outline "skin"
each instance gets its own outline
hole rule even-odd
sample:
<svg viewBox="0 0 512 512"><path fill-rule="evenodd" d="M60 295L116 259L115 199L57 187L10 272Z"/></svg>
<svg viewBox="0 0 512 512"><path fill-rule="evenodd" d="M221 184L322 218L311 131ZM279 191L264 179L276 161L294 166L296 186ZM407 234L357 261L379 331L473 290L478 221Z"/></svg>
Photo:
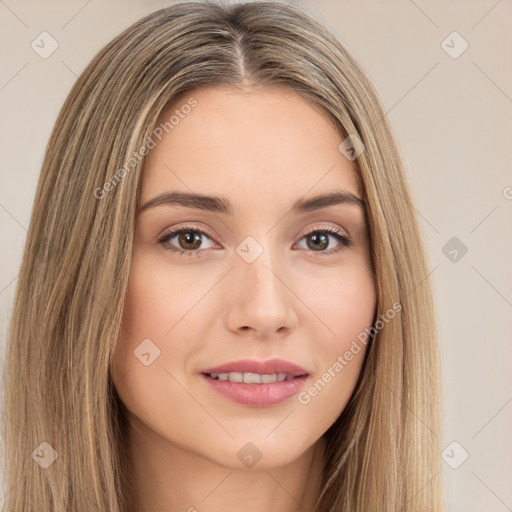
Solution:
<svg viewBox="0 0 512 512"><path fill-rule="evenodd" d="M263 360L278 357L300 365L309 372L303 390L310 388L349 348L359 333L373 324L377 295L372 277L368 230L363 209L355 204L340 204L297 215L288 213L295 200L341 189L362 197L352 163L337 149L342 139L327 116L290 89L277 86L261 89L202 88L183 98L160 117L163 122L192 95L199 103L149 152L145 160L141 186L140 205L168 190L225 196L235 205L235 216L166 204L143 210L137 216L133 258L123 317L123 325L110 370L119 396L128 409L129 443L134 466L133 480L144 511L238 511L242 502L244 512L312 510L319 493L325 442L323 435L344 409L354 389L363 363L365 346L306 404L299 403L297 395L281 403L266 407L242 406L213 391L200 375L202 369L245 358ZM176 236L165 245L157 242L158 237L185 224L210 233L194 245ZM329 233L325 246L316 249L308 232L335 227L353 238L353 245L345 247ZM251 264L244 260L235 250L247 236L253 237L264 250ZM150 339L161 352L147 367L133 353L144 339ZM246 468L236 453L250 441L262 455L255 465ZM164 245L190 251L191 246L200 256L181 256L166 249Z"/></svg>

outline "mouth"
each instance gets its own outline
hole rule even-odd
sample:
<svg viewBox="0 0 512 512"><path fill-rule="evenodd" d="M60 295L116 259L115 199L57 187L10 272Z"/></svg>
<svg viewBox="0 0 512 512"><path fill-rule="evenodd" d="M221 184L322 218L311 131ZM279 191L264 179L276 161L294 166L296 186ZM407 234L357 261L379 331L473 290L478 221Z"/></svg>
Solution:
<svg viewBox="0 0 512 512"><path fill-rule="evenodd" d="M253 359L243 359L203 370L201 376L211 389L229 400L248 407L266 407L278 404L289 399L303 388L306 380L310 373L300 366L285 360L275 358L265 361L261 361Z"/></svg>
<svg viewBox="0 0 512 512"><path fill-rule="evenodd" d="M278 404L287 400L300 391L310 374L303 368L290 362L279 359L274 359L268 361L242 360L229 363L213 368L206 369L200 373L202 377L211 389L228 399L244 406L257 407L265 407Z"/></svg>
<svg viewBox="0 0 512 512"><path fill-rule="evenodd" d="M236 383L257 384L270 384L278 382L282 382L292 380L298 378L305 377L309 374L305 373L294 375L281 372L269 374L262 374L247 372L229 372L220 373L217 372L213 373L202 373L213 380L236 382Z"/></svg>

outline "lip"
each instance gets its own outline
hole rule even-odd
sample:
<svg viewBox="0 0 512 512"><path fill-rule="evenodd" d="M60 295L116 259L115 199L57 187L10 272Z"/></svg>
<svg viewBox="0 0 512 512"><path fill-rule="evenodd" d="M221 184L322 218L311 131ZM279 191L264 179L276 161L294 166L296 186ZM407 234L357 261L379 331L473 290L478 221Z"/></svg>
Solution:
<svg viewBox="0 0 512 512"><path fill-rule="evenodd" d="M267 361L241 360L228 363L201 371L201 377L214 391L239 404L252 407L266 407L284 402L300 391L309 375L305 369L293 363L280 359L272 359ZM216 380L207 375L213 373L231 373L229 372L250 373L255 373L263 375L270 375L276 373L285 373L294 377L293 379L272 383L248 383Z"/></svg>
<svg viewBox="0 0 512 512"><path fill-rule="evenodd" d="M265 361L260 361L247 359L231 362L218 366L206 369L200 372L204 374L217 373L228 373L232 372L249 373L255 373L263 375L270 375L274 373L285 373L295 377L309 374L304 368L285 360L275 358Z"/></svg>
<svg viewBox="0 0 512 512"><path fill-rule="evenodd" d="M296 377L290 380L280 382L261 384L254 384L215 380L204 374L200 375L214 391L239 404L252 407L266 407L283 402L299 392L308 377L306 376Z"/></svg>

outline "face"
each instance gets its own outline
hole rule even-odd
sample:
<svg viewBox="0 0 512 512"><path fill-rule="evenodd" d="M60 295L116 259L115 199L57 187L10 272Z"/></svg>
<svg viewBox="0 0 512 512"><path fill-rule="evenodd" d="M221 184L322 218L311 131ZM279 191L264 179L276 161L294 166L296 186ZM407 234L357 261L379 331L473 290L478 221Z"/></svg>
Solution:
<svg viewBox="0 0 512 512"><path fill-rule="evenodd" d="M231 468L249 467L247 457L259 458L258 467L273 467L290 463L315 444L343 411L357 383L366 348L356 337L372 325L377 297L371 274L370 246L363 207L357 201L361 196L352 163L338 149L342 139L327 116L289 89L276 87L244 92L207 87L186 97L160 116L163 124L178 110L171 127L149 152L144 163L131 269L123 316L123 325L111 366L111 374L119 396L127 408L132 437L154 441L164 451L179 450ZM294 208L295 203L342 191L341 200ZM193 198L197 194L223 198L219 200ZM158 196L175 193L174 198Z"/></svg>

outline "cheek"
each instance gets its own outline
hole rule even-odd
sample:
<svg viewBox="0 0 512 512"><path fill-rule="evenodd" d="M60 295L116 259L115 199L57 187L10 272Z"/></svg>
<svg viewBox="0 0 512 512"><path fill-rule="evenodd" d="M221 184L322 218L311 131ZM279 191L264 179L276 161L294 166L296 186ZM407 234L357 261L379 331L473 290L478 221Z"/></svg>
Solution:
<svg viewBox="0 0 512 512"><path fill-rule="evenodd" d="M321 331L311 334L311 339L315 339L316 367L317 372L297 398L299 403L317 417L321 425L330 426L342 412L348 402L358 380L370 338L369 334L374 318L376 307L376 292L373 280L367 266L352 266L345 271L338 272L335 278L323 280L322 293L310 294L308 304L322 323Z"/></svg>
<svg viewBox="0 0 512 512"><path fill-rule="evenodd" d="M122 318L122 326L111 364L114 383L118 382L123 378L122 386L129 402L140 403L146 393L163 393L171 378L164 370L182 365L192 347L183 337L174 335L186 324L186 314L197 300L197 289L194 294L194 287L177 272L171 273L149 257L134 254ZM164 341L173 339L171 352ZM122 377L129 373L126 379Z"/></svg>
<svg viewBox="0 0 512 512"><path fill-rule="evenodd" d="M311 334L311 338L316 340L316 346L322 346L321 353L328 354L344 349L350 341L372 324L376 309L376 291L374 281L367 265L360 263L347 266L336 270L329 274L324 273L313 277L309 275L302 281L301 294L311 311L321 324L320 329Z"/></svg>
<svg viewBox="0 0 512 512"><path fill-rule="evenodd" d="M190 338L197 338L188 319L200 296L191 276L178 272L171 272L150 257L134 256L122 319L122 328L111 363L112 379L120 398L131 414L164 436L168 435L172 430L171 426L176 423L177 411L191 411L191 396L186 391L185 378L187 363L198 347L190 343ZM182 418L183 428L192 431L194 427L187 418ZM194 322L193 329L201 330L200 323Z"/></svg>
<svg viewBox="0 0 512 512"><path fill-rule="evenodd" d="M145 338L159 340L160 346L164 340L173 339L173 348L180 349L175 343L175 333L181 330L187 322L187 317L200 300L203 293L201 286L197 284L197 276L190 272L185 272L180 269L170 272L168 262L163 258L154 256L151 251L141 251L134 256L122 319L123 331L123 345L132 344L131 350Z"/></svg>

